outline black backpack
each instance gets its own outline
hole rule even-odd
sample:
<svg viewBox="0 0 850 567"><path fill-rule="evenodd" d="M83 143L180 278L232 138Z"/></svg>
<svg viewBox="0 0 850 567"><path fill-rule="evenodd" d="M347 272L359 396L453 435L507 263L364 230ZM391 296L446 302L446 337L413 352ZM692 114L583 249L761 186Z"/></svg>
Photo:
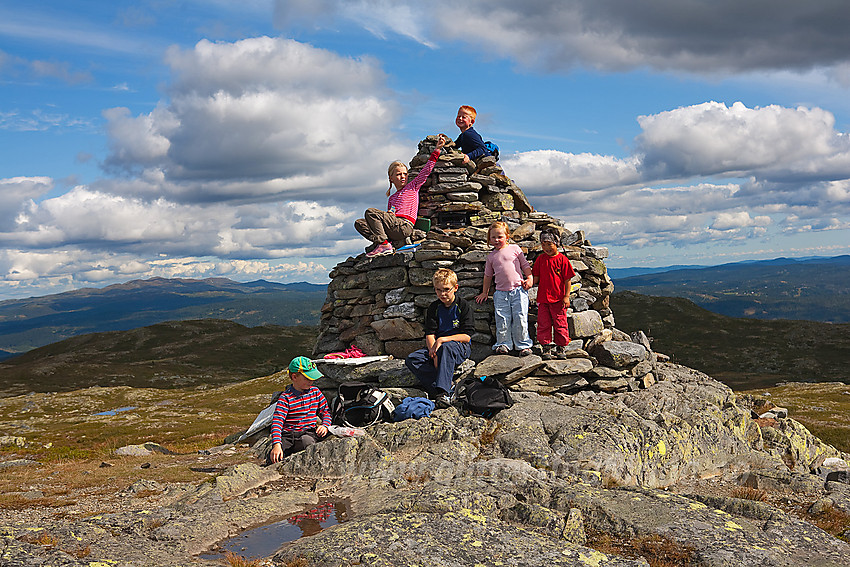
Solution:
<svg viewBox="0 0 850 567"><path fill-rule="evenodd" d="M333 424L358 428L370 426L380 421L392 421L392 413L395 408L388 394L368 383L360 382L347 382L339 385L337 395L331 403L330 408Z"/></svg>
<svg viewBox="0 0 850 567"><path fill-rule="evenodd" d="M483 376L479 378L472 376L461 381L456 388L455 395L455 400L461 404L461 410L464 415L471 415L488 418L494 415L503 409L510 408L514 403L509 391L499 380L494 377Z"/></svg>

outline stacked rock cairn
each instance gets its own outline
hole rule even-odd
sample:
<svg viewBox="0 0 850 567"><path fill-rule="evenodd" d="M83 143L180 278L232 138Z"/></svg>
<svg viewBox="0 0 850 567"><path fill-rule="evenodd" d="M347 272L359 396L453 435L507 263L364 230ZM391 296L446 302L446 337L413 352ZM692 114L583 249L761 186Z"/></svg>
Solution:
<svg viewBox="0 0 850 567"><path fill-rule="evenodd" d="M663 355L652 352L649 339L640 331L631 336L615 328L615 320L608 301L614 288L603 259L608 256L607 248L592 246L582 230L566 230L561 221L533 208L520 188L506 175L493 156L463 164L463 155L449 142L420 194L419 216L431 219L430 232L416 231L412 241L420 243L416 249L373 258L361 254L339 263L330 273L328 292L322 311L314 357L356 346L367 355L388 354L400 360L424 345L423 321L426 307L436 299L432 284L433 273L440 268L450 268L458 274L459 296L473 304L476 333L471 337L476 375L495 375L515 390L571 394L583 390L615 392L649 387L655 381L654 364ZM566 359L544 361L540 356L519 357L492 354L496 334L492 299L479 306L473 298L482 291L486 256L491 249L487 241L487 228L496 219L508 223L512 239L523 251L531 264L542 251L538 240L541 230L554 227L562 234L560 251L568 257L576 273L572 283L581 283L580 289L572 294L568 315L570 343ZM418 154L410 161L410 179L419 172L437 143L436 135L420 141ZM529 328L532 338L536 338L536 287L530 291ZM463 369L472 374L471 364Z"/></svg>

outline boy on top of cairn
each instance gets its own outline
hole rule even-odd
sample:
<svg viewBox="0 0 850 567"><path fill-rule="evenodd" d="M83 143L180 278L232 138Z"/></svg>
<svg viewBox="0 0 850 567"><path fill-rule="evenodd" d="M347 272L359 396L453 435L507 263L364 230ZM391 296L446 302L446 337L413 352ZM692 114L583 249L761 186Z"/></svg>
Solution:
<svg viewBox="0 0 850 567"><path fill-rule="evenodd" d="M464 163L477 159L483 156L488 156L492 155L485 145L484 140L473 127L477 114L476 110L472 106L464 105L459 108L455 122L461 132L455 142L455 146L457 146L464 155Z"/></svg>

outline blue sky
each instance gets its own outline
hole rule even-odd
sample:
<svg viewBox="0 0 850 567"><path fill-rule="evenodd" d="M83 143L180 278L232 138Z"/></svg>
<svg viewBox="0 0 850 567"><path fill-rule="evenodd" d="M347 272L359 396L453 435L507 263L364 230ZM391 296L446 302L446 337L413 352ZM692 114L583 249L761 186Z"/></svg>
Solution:
<svg viewBox="0 0 850 567"><path fill-rule="evenodd" d="M156 276L326 282L329 268L366 245L351 225L367 206L385 206L386 165L395 159L410 160L423 137L440 131L456 137L456 107L469 103L479 110L476 129L501 147L501 165L537 208L563 219L568 229L584 229L592 243L610 247L609 267L710 264L752 259L850 254L850 14L843 0L801 3L795 0L655 0L418 2L303 0L198 1L144 0L133 2L0 1L0 300Z"/></svg>

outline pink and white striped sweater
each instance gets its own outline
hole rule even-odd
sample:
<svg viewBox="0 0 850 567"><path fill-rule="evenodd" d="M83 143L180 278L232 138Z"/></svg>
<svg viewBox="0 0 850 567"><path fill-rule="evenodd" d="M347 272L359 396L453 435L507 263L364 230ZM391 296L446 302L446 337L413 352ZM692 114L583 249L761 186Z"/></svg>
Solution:
<svg viewBox="0 0 850 567"><path fill-rule="evenodd" d="M389 197L387 210L399 217L415 223L418 215L419 195L419 191L426 180L432 171L440 154L440 150L435 150L431 154L427 163L412 181L408 182L402 189L396 192Z"/></svg>

